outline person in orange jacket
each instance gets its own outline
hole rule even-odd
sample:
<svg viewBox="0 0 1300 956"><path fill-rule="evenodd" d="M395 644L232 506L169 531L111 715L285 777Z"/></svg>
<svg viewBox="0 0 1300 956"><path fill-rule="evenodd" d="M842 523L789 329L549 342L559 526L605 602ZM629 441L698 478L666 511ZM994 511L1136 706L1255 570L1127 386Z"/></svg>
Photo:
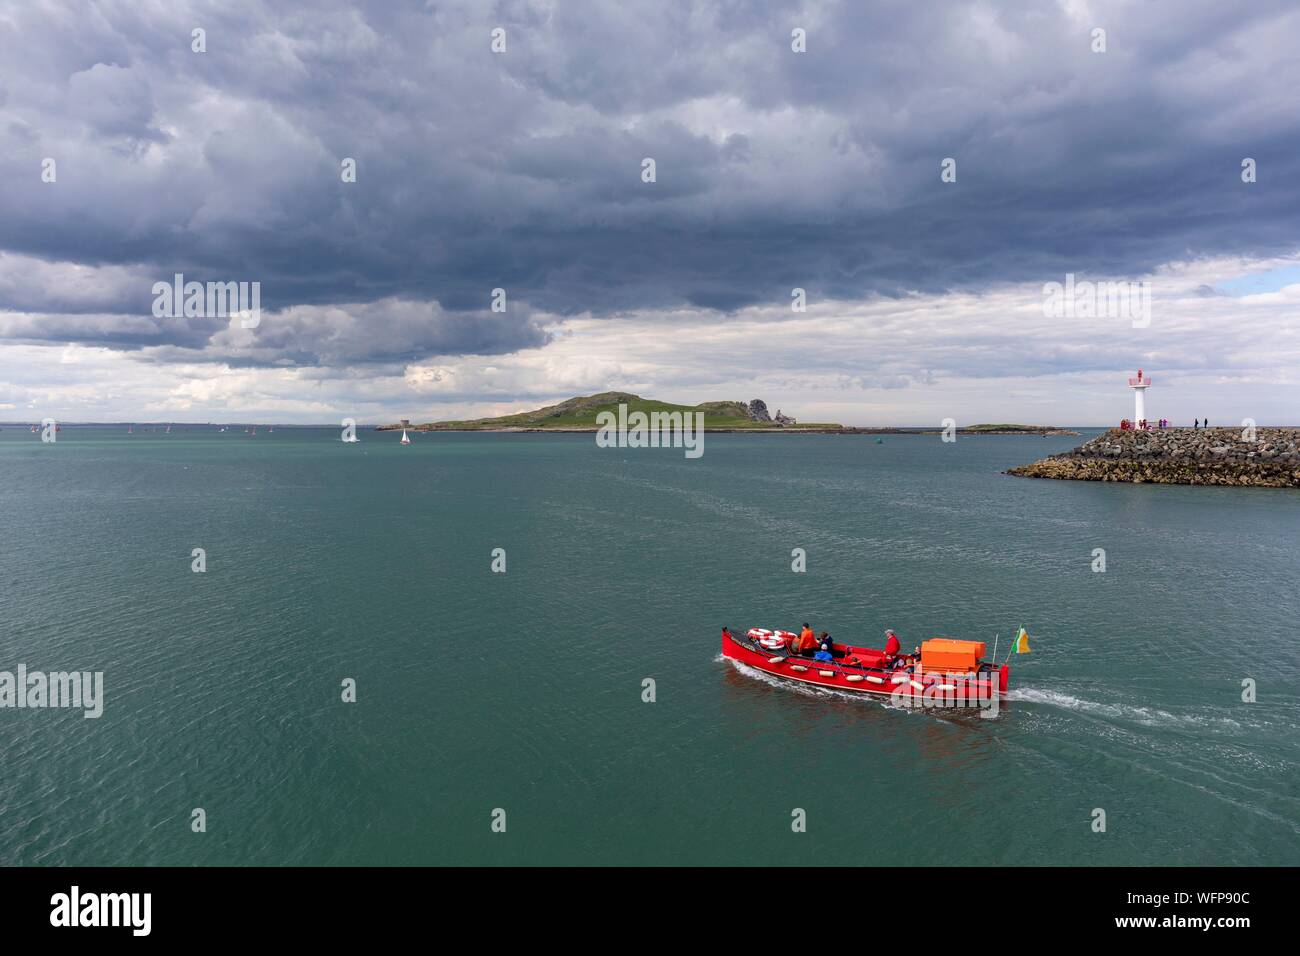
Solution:
<svg viewBox="0 0 1300 956"><path fill-rule="evenodd" d="M817 648L818 644L813 630L809 626L805 621L801 632L795 643L794 652L800 654L812 654Z"/></svg>

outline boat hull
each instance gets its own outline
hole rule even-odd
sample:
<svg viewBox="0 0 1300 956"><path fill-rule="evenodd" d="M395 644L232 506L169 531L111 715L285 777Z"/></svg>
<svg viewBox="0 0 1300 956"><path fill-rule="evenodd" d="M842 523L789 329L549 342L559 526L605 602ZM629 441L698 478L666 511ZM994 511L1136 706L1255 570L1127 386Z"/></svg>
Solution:
<svg viewBox="0 0 1300 956"><path fill-rule="evenodd" d="M941 673L911 672L880 667L852 666L841 661L823 662L777 650L766 649L749 639L724 630L721 647L723 656L785 681L869 696L898 700L910 704L925 702L928 706L976 706L976 701L1006 698L1009 672L1005 665L999 670L981 670L973 675L950 675ZM850 654L859 649L849 647Z"/></svg>

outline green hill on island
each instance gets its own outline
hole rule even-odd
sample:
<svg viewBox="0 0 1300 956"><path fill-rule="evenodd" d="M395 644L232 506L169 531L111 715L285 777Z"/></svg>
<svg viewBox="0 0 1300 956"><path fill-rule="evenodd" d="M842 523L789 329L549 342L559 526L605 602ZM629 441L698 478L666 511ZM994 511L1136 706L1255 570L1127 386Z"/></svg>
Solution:
<svg viewBox="0 0 1300 956"><path fill-rule="evenodd" d="M800 423L778 411L776 416L770 415L763 401L756 399L748 403L737 401L708 402L692 406L669 403L645 398L627 392L605 392L589 396L579 396L554 405L506 416L459 421L447 421L419 424L404 423L380 426L380 430L407 428L426 431L437 430L597 430L597 414L607 411L617 415L620 404L626 404L629 412L704 413L704 427L709 430L839 430L843 427L834 423Z"/></svg>
<svg viewBox="0 0 1300 956"><path fill-rule="evenodd" d="M681 405L649 399L627 392L611 391L588 396L578 396L551 406L504 416L457 421L422 423L403 422L377 426L378 431L405 429L417 431L597 431L597 415L607 411L617 416L620 404L626 405L628 413L704 413L704 429L711 431L789 432L855 434L931 435L940 433L941 428L854 427L833 423L812 423L800 422L779 410L772 415L763 400L706 402L696 405ZM956 429L961 434L1012 435L1075 435L1079 433L1049 426L1013 424L976 424Z"/></svg>

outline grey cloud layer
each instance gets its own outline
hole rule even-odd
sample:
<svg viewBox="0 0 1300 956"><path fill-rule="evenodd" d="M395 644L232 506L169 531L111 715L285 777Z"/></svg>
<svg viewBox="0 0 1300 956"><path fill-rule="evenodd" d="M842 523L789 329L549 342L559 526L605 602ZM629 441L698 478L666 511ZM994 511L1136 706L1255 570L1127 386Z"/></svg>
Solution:
<svg viewBox="0 0 1300 956"><path fill-rule="evenodd" d="M16 258L98 267L104 279L78 285L62 270L0 270L0 308L30 315L0 324L0 334L31 341L84 341L130 349L152 344L235 364L366 364L450 354L511 352L546 342L530 312L606 315L685 304L725 310L788 299L792 285L835 299L1057 279L1065 272L1134 276L1170 260L1217 255L1269 256L1295 250L1300 199L1298 13L1292 3L840 3L579 3L144 4L107 2L92 7L11 5L0 19L0 156L0 248ZM263 309L285 310L247 342L218 325L149 320L150 284L180 271L188 278L261 280ZM515 306L504 316L484 311L492 287L506 287ZM1260 182L1240 183L1241 157L1259 160ZM58 160L58 184L39 184L40 160ZM940 183L939 161L957 158L958 183ZM506 28L508 53L489 52L489 30ZM1092 27L1108 29L1108 53L1089 51ZM340 183L341 158L358 160L358 183ZM792 27L808 30L808 53L790 52ZM190 52L190 30L206 28L208 53ZM658 183L640 182L642 157L656 158Z"/></svg>

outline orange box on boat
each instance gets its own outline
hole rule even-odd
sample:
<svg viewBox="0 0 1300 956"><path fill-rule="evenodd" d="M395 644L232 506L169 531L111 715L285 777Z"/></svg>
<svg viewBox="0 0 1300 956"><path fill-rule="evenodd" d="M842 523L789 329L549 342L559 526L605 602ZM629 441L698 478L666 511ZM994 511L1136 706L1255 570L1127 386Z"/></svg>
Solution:
<svg viewBox="0 0 1300 956"><path fill-rule="evenodd" d="M965 672L975 670L979 661L986 653L986 642L962 640L946 638L935 638L924 641L921 646L921 661L923 670Z"/></svg>

